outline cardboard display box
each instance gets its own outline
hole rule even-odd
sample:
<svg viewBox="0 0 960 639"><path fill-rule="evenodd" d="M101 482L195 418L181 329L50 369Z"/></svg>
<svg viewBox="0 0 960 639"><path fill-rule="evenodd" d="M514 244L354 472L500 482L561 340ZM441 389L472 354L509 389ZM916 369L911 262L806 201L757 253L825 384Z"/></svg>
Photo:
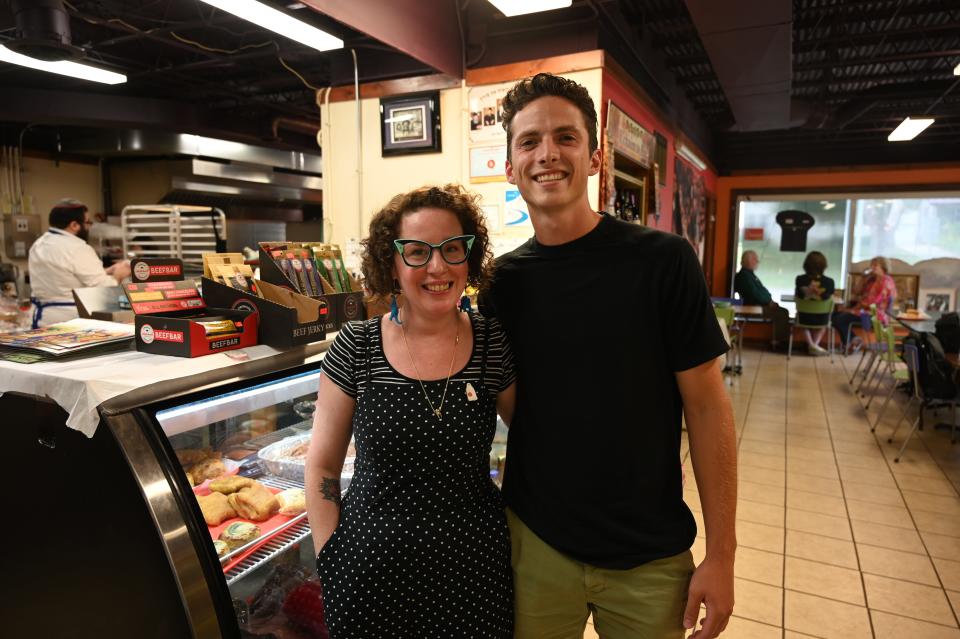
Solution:
<svg viewBox="0 0 960 639"><path fill-rule="evenodd" d="M322 285L323 295L311 295L310 298L324 301L327 305L328 311L324 330L329 333L336 331L346 322L365 319L365 309L363 293L358 283L351 281L353 291L345 293L337 293L333 286L318 274L318 278ZM271 254L271 250L289 245L285 243L271 243L265 242L260 244L260 277L262 281L296 292L301 288L289 279L285 273L279 267ZM291 243L299 246L301 243Z"/></svg>
<svg viewBox="0 0 960 639"><path fill-rule="evenodd" d="M211 306L236 310L251 310L259 313L259 338L260 342L279 349L325 340L328 309L326 301L305 296L292 291L257 280L253 281L262 297L240 289L230 287L208 278L202 278L202 297Z"/></svg>
<svg viewBox="0 0 960 639"><path fill-rule="evenodd" d="M259 314L252 310L238 310L218 308L208 308L194 282L182 281L161 281L125 284L123 288L135 313L135 343L138 351L156 354L183 357L194 357L257 345ZM211 322L219 321L222 326L213 332L207 332ZM232 323L232 327L226 328L227 323Z"/></svg>
<svg viewBox="0 0 960 639"><path fill-rule="evenodd" d="M72 293L77 307L79 317L85 318L124 323L133 323L135 318L132 310L121 308L119 299L124 293L120 286L115 287L90 287L73 289Z"/></svg>

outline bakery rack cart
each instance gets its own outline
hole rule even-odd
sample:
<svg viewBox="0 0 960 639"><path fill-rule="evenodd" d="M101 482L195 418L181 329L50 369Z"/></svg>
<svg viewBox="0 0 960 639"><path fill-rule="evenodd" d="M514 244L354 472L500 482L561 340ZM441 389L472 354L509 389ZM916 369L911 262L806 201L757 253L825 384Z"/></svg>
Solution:
<svg viewBox="0 0 960 639"><path fill-rule="evenodd" d="M203 268L202 254L207 253L224 252L226 239L226 217L222 210L214 207L171 204L154 204L150 205L131 205L124 207L121 213L121 222L123 233L123 249L125 255L150 258L177 258L182 260L186 270L200 272Z"/></svg>

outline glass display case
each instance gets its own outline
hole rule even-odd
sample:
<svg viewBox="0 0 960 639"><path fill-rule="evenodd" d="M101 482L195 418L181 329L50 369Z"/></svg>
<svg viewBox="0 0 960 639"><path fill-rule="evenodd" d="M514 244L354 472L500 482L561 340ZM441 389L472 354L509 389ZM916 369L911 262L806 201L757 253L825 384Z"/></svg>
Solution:
<svg viewBox="0 0 960 639"><path fill-rule="evenodd" d="M204 551L218 557L241 636L324 637L321 594L315 573L315 556L303 500L304 463L321 372L314 369L217 392L167 402L146 408L167 438L180 468L200 508L200 521L205 523ZM346 465L345 483L349 482L350 464Z"/></svg>
<svg viewBox="0 0 960 639"><path fill-rule="evenodd" d="M13 392L0 394L0 413L7 425L8 473L29 482L29 490L15 491L11 511L43 516L45 524L33 525L4 563L5 596L0 599L0 611L10 636L80 639L110 637L209 639L322 639L326 634L309 523L294 493L302 491L305 457L320 376L320 364L329 341L138 388L99 405L100 424L90 438L67 426L67 413L49 398ZM498 482L505 454L506 428L500 423L490 455L491 476ZM351 444L340 483L348 492L355 455ZM217 508L200 507L212 497Z"/></svg>

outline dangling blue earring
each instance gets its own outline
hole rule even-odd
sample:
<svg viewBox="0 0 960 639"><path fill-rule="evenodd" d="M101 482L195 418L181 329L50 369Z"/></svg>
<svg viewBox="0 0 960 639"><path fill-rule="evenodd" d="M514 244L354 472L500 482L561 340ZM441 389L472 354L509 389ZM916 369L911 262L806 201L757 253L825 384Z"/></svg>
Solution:
<svg viewBox="0 0 960 639"><path fill-rule="evenodd" d="M402 322L399 318L399 308L396 294L391 294L390 311L390 315L389 320L394 322L399 325L402 325Z"/></svg>
<svg viewBox="0 0 960 639"><path fill-rule="evenodd" d="M461 312L465 312L469 313L473 312L472 306L470 300L468 296L464 295L461 299L459 305L459 309Z"/></svg>

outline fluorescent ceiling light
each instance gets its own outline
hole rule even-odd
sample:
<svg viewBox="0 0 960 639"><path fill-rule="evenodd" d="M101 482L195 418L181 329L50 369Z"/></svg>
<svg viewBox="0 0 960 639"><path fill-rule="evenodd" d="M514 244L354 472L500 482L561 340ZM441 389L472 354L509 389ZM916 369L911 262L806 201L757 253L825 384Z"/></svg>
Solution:
<svg viewBox="0 0 960 639"><path fill-rule="evenodd" d="M958 65L954 68L953 73L955 75L960 76L960 63L958 63Z"/></svg>
<svg viewBox="0 0 960 639"><path fill-rule="evenodd" d="M342 40L304 22L263 4L256 0L202 0L203 2L300 43L320 51L342 48L344 44Z"/></svg>
<svg viewBox="0 0 960 639"><path fill-rule="evenodd" d="M903 121L888 137L888 141L908 141L913 139L928 127L936 120L932 118L915 118L906 117Z"/></svg>
<svg viewBox="0 0 960 639"><path fill-rule="evenodd" d="M70 61L44 61L17 53L0 44L0 61L6 62L34 69L76 78L108 84L118 84L126 82L125 75Z"/></svg>
<svg viewBox="0 0 960 639"><path fill-rule="evenodd" d="M688 161L700 170L702 171L707 169L706 163L688 147L682 143L678 143L676 146L676 153Z"/></svg>
<svg viewBox="0 0 960 639"><path fill-rule="evenodd" d="M836 203L831 201L821 201L821 204L824 210L829 210L836 206Z"/></svg>
<svg viewBox="0 0 960 639"><path fill-rule="evenodd" d="M509 17L551 10L568 7L572 6L572 0L488 0L492 4L506 16Z"/></svg>

